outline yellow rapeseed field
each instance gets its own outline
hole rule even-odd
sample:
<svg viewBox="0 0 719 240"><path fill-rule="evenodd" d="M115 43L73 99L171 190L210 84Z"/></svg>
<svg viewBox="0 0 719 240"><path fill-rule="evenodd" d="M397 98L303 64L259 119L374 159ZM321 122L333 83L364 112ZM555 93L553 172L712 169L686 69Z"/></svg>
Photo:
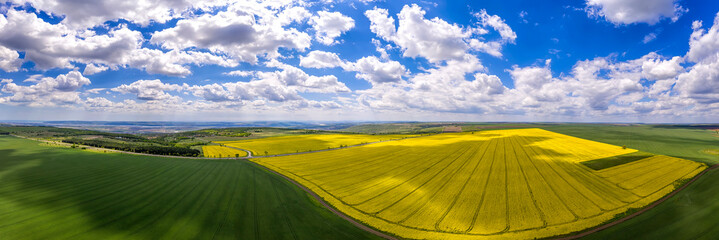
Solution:
<svg viewBox="0 0 719 240"><path fill-rule="evenodd" d="M226 158L239 157L243 157L247 156L247 152L240 150L235 149L221 146L214 145L211 145L207 146L203 146L202 149L204 157L213 158Z"/></svg>
<svg viewBox="0 0 719 240"><path fill-rule="evenodd" d="M601 224L630 209L643 207L674 190L677 181L693 177L707 167L702 163L665 156L656 156L625 164L596 171L584 166L580 162L634 152L635 150L573 137L539 129L517 129L485 131L473 133L452 133L372 144L354 148L300 155L252 159L259 163L294 179L314 191L339 210L375 228L404 238L423 239L529 239L555 236L582 230Z"/></svg>
<svg viewBox="0 0 719 240"><path fill-rule="evenodd" d="M304 152L337 148L344 146L356 145L364 143L374 142L412 137L417 135L376 135L354 134L308 134L304 135L297 135L274 137L263 138L234 141L216 141L215 143L221 144L251 151L255 155L273 155L291 153Z"/></svg>

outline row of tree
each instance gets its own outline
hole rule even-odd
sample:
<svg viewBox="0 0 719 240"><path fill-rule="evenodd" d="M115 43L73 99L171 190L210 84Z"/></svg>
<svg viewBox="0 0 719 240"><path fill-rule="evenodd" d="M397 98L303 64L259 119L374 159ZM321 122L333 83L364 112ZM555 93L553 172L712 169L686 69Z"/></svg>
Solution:
<svg viewBox="0 0 719 240"><path fill-rule="evenodd" d="M99 140L100 139L80 139L75 138L71 139L61 140L66 143L85 145L96 147L112 149L123 151L159 155L186 156L193 157L198 156L202 153L199 150L188 148L169 146L144 145L136 144L123 143Z"/></svg>

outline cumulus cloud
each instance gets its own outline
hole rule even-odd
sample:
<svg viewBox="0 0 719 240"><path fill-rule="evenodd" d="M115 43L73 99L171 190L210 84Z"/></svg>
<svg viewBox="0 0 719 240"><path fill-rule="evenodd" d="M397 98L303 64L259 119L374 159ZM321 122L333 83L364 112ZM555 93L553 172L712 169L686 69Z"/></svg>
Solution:
<svg viewBox="0 0 719 240"><path fill-rule="evenodd" d="M123 59L123 63L127 66L144 70L149 73L183 77L191 74L190 68L186 65L192 64L201 66L207 64L212 64L227 67L234 67L239 64L235 61L219 56L204 52L188 51L173 50L166 52L156 49L141 48L133 51L131 55Z"/></svg>
<svg viewBox="0 0 719 240"><path fill-rule="evenodd" d="M22 63L22 59L19 58L19 54L16 51L0 46L0 70L2 70L8 72L13 72L18 71L18 69Z"/></svg>
<svg viewBox="0 0 719 240"><path fill-rule="evenodd" d="M391 111L407 111L416 110L432 112L479 113L490 115L512 115L525 117L532 116L544 119L563 116L557 119L580 117L615 115L619 116L636 113L673 115L686 113L685 109L691 106L692 100L674 97L669 94L677 77L683 74L684 70L681 66L682 57L667 58L652 52L640 58L624 61L615 61L612 56L579 61L573 66L570 73L557 75L552 72L549 59L543 66L514 66L508 70L514 88L508 88L497 76L483 73L477 59L469 58L459 61L450 61L446 64L408 77L408 79L389 84L373 85L372 89L356 91L361 94L358 100L362 105L372 109Z"/></svg>
<svg viewBox="0 0 719 240"><path fill-rule="evenodd" d="M496 15L489 15L484 8L479 12L474 14L480 21L480 25L487 26L491 27L498 32L503 40L511 43L515 43L514 42L517 36L515 32L506 24L502 18Z"/></svg>
<svg viewBox="0 0 719 240"><path fill-rule="evenodd" d="M471 31L468 31L457 25L448 23L438 18L430 19L424 19L425 11L415 4L411 6L405 6L398 15L399 21L399 26L396 31L384 29L374 32L383 39L394 42L402 48L404 57L424 57L433 62L437 62L450 59L458 59L465 55L468 47L464 39L471 37ZM375 9L370 10L366 13L375 29L383 28L389 26L394 25L392 19L387 17L386 10Z"/></svg>
<svg viewBox="0 0 719 240"><path fill-rule="evenodd" d="M316 16L313 16L310 21L311 24L316 32L315 36L317 40L321 43L325 45L332 45L338 43L335 39L345 32L353 28L355 24L353 19L338 12L319 11Z"/></svg>
<svg viewBox="0 0 719 240"><path fill-rule="evenodd" d="M708 30L701 28L701 23L696 21L693 25L694 32L691 35L689 43L690 49L686 55L687 60L697 63L692 66L688 72L683 73L679 76L675 87L683 96L705 103L715 103L719 102L719 12L714 20L713 26Z"/></svg>
<svg viewBox="0 0 719 240"><path fill-rule="evenodd" d="M350 90L345 84L341 82L333 75L317 76L313 76L308 74L296 67L276 61L267 62L268 67L274 67L279 69L282 71L266 72L257 72L257 77L260 81L273 82L277 82L283 85L296 88L297 90L305 92L322 92L326 93L341 92L349 92Z"/></svg>
<svg viewBox="0 0 719 240"><path fill-rule="evenodd" d="M350 91L345 84L339 81L336 77L331 75L319 76L313 76L306 73L300 69L277 61L273 61L266 64L270 67L276 68L280 70L264 72L258 71L253 74L254 78L250 82L237 81L239 82L217 83L205 85L200 85L186 86L184 89L189 91L195 96L200 97L207 101L214 102L233 102L237 104L244 105L249 102L262 101L274 102L303 101L308 101L299 95L300 92L335 93Z"/></svg>
<svg viewBox="0 0 719 240"><path fill-rule="evenodd" d="M230 76L234 76L245 77L252 76L256 73L253 71L248 71L238 70L234 70L236 71L232 71L228 72L222 74L225 75Z"/></svg>
<svg viewBox="0 0 719 240"><path fill-rule="evenodd" d="M664 18L669 18L675 22L686 10L679 5L676 0L655 0L651 1L637 0L625 0L621 1L613 0L587 0L587 4L586 11L590 17L603 17L608 21L616 25L620 25L638 23L647 23L651 25L655 24Z"/></svg>
<svg viewBox="0 0 719 240"><path fill-rule="evenodd" d="M344 63L343 62L336 53L315 50L308 53L307 55L300 58L300 66L310 68L328 68L337 67Z"/></svg>
<svg viewBox="0 0 719 240"><path fill-rule="evenodd" d="M310 47L311 38L308 34L293 28L284 28L279 21L269 21L270 19L259 19L251 9L237 9L237 11L226 11L215 14L204 14L195 18L183 19L177 22L176 26L154 33L150 41L161 46L166 49L180 50L190 48L204 48L216 53L223 53L244 62L257 63L259 57L275 58L279 56L278 48L296 49L302 51ZM275 19L276 15L266 15L265 17Z"/></svg>
<svg viewBox="0 0 719 240"><path fill-rule="evenodd" d="M109 68L107 66L91 64L87 64L83 72L83 75L92 75L101 72L105 71Z"/></svg>
<svg viewBox="0 0 719 240"><path fill-rule="evenodd" d="M44 77L38 80L28 81L36 83L28 86L17 85L11 81L3 81L5 84L1 91L10 94L10 96L0 97L0 103L19 105L24 105L36 107L45 106L59 106L63 105L76 104L81 102L78 90L82 87L91 83L89 79L85 77L78 71L72 71L66 74L60 74L54 78L48 77Z"/></svg>
<svg viewBox="0 0 719 240"><path fill-rule="evenodd" d="M145 26L152 22L164 23L171 19L182 16L181 14L191 9L205 9L224 3L223 1L197 1L175 0L159 0L119 1L115 0L103 1L83 1L61 0L52 1L42 0L13 0L12 2L22 5L29 4L38 9L45 11L50 12L59 16L64 16L63 23L74 28L86 28L101 25L108 21L122 19Z"/></svg>
<svg viewBox="0 0 719 240"><path fill-rule="evenodd" d="M7 11L7 17L0 15L0 29L4 34L0 35L0 45L18 51L22 51L26 53L24 60L34 62L37 69L66 68L74 68L73 62L102 65L114 69L130 66L134 68L143 69L150 73L156 73L174 76L185 76L191 73L186 64L200 65L205 64L215 64L223 66L236 66L238 62L204 52L184 51L177 50L165 52L155 49L142 48L143 37L140 32L131 30L123 25L111 30L105 35L98 35L91 31L77 32L69 29L61 24L50 24L37 17L34 13L12 10ZM88 74L98 70L90 67Z"/></svg>
<svg viewBox="0 0 719 240"><path fill-rule="evenodd" d="M345 61L341 59L335 53L320 51L312 51L306 56L301 58L300 62L300 66L310 68L326 68L341 67L343 70L348 71L357 72L356 76L357 78L366 80L373 84L379 84L389 82L399 82L403 76L410 74L401 63L389 59L381 60L374 56L369 56L361 58L354 62Z"/></svg>
<svg viewBox="0 0 719 240"><path fill-rule="evenodd" d="M370 30L382 39L397 44L403 51L403 57L423 57L431 62L436 63L447 60L463 59L467 53L471 49L490 53L495 56L501 56L500 50L503 43L495 42L485 42L475 38L479 35L485 34L489 31L482 28L463 27L456 24L451 24L439 18L425 19L426 12L417 5L412 5L405 5L398 15L398 27L395 28L395 19L391 17L386 9L375 8L364 12L371 22ZM500 32L500 36L507 42L513 42L517 35L497 16L490 16L483 11L484 15L478 15L483 24L490 26Z"/></svg>
<svg viewBox="0 0 719 240"><path fill-rule="evenodd" d="M183 89L182 85L164 83L158 79L153 80L139 80L132 83L128 85L127 84L123 84L110 90L121 93L128 94L132 94L136 95L137 99L142 100L158 100L167 99L173 97L165 91L179 91Z"/></svg>
<svg viewBox="0 0 719 240"><path fill-rule="evenodd" d="M655 53L650 53L643 57L644 61L643 61L641 66L643 75L646 79L653 80L659 80L668 79L676 77L679 73L683 72L684 68L680 64L685 60L681 57L677 56L670 59L662 59L662 57Z"/></svg>
<svg viewBox="0 0 719 240"><path fill-rule="evenodd" d="M484 69L477 58L468 54L465 59L447 61L446 65L431 69L423 73L419 73L406 80L402 80L388 84L376 84L370 89L357 91L361 94L357 99L361 104L372 109L398 111L419 110L423 111L458 112L471 112L478 113L490 111L489 109L495 107L493 99L506 90L498 77L476 72ZM467 80L466 75L474 73L474 80Z"/></svg>
<svg viewBox="0 0 719 240"><path fill-rule="evenodd" d="M359 59L353 63L349 63L344 66L345 70L358 72L355 77L366 80L373 84L377 84L391 82L398 82L402 80L402 76L408 75L408 72L403 65L396 61L380 61L377 57L370 56Z"/></svg>
<svg viewBox="0 0 719 240"><path fill-rule="evenodd" d="M711 62L719 60L719 14L718 12L713 22L713 26L707 30L702 28L702 21L695 21L692 27L693 31L690 37L689 43L690 49L686 55L687 59L693 62Z"/></svg>

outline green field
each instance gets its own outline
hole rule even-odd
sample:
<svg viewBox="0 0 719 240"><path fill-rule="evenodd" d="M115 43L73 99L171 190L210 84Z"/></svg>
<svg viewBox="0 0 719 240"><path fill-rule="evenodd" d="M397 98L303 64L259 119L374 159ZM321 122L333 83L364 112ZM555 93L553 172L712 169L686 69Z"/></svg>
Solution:
<svg viewBox="0 0 719 240"><path fill-rule="evenodd" d="M0 135L0 239L372 239L374 236L354 226L325 209L301 190L283 179L245 161L176 159L118 154L95 153L74 149L41 146L38 142Z"/></svg>
<svg viewBox="0 0 719 240"><path fill-rule="evenodd" d="M665 155L692 160L709 164L715 164L719 163L719 156L705 153L704 150L719 148L719 138L714 131L701 129L673 128L651 125L642 125L622 126L618 125L562 124L561 125L543 126L541 128L560 133L596 141L627 147L654 154Z"/></svg>

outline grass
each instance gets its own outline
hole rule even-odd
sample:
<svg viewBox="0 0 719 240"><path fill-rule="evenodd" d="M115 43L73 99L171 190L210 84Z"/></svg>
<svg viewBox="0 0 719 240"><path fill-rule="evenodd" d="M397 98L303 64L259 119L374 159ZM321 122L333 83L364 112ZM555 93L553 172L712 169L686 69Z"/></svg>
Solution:
<svg viewBox="0 0 719 240"><path fill-rule="evenodd" d="M283 179L245 161L174 159L113 153L94 153L75 149L48 147L34 141L5 136L0 136L0 239L371 239L376 237L348 223L321 206L300 189Z"/></svg>
<svg viewBox="0 0 719 240"><path fill-rule="evenodd" d="M614 156L603 158L582 162L582 164L594 170L600 170L620 165L632 162L653 156L655 155L647 152L638 151L630 153Z"/></svg>
<svg viewBox="0 0 719 240"><path fill-rule="evenodd" d="M256 158L252 160L290 177L314 191L339 210L375 228L404 238L417 239L526 239L556 236L589 228L605 222L624 212L650 204L676 188L675 182L690 178L705 168L704 164L682 159L660 155L598 171L582 166L580 162L637 152L636 150L577 138L536 128L532 129L498 130L442 134L374 144L353 148L299 155L265 158Z"/></svg>
<svg viewBox="0 0 719 240"><path fill-rule="evenodd" d="M629 126L613 125L579 124L559 124L551 126L544 126L541 128L560 133L591 140L620 146L624 146L646 152L662 155L666 155L711 164L719 163L719 156L705 153L705 149L716 149L719 144L719 137L716 137L713 131L701 129L687 128L669 128L661 126L643 125L633 125Z"/></svg>

